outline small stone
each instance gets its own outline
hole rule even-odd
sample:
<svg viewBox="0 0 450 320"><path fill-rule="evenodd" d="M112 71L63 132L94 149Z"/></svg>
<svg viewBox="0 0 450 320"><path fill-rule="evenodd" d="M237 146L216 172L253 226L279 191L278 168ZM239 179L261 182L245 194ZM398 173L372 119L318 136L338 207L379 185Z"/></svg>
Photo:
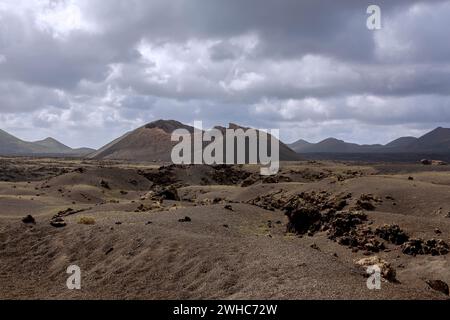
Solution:
<svg viewBox="0 0 450 320"><path fill-rule="evenodd" d="M76 169L75 168L74 172L83 173L84 173L84 169L81 167L80 167Z"/></svg>
<svg viewBox="0 0 450 320"><path fill-rule="evenodd" d="M103 188L107 189L111 189L108 182L104 180L101 180L100 182L100 186Z"/></svg>
<svg viewBox="0 0 450 320"><path fill-rule="evenodd" d="M178 221L183 223L184 222L191 222L192 221L190 217L186 216L185 218L181 219L178 220Z"/></svg>
<svg viewBox="0 0 450 320"><path fill-rule="evenodd" d="M22 222L26 224L36 224L36 222L34 218L35 217L30 216L32 215L28 215L22 219Z"/></svg>
<svg viewBox="0 0 450 320"><path fill-rule="evenodd" d="M58 220L52 220L50 223L50 225L56 228L61 228L66 226L67 225L65 221L62 219Z"/></svg>

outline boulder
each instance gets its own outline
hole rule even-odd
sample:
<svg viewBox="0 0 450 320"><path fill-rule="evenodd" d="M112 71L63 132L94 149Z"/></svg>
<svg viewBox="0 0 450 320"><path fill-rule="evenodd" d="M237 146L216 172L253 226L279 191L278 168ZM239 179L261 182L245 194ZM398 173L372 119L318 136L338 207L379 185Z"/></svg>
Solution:
<svg viewBox="0 0 450 320"><path fill-rule="evenodd" d="M372 266L378 266L381 272L381 276L388 281L393 282L397 282L396 277L396 270L387 261L382 259L377 256L372 256L355 261L355 264L361 267L365 267L366 268Z"/></svg>
<svg viewBox="0 0 450 320"><path fill-rule="evenodd" d="M447 283L443 281L439 280L427 280L426 282L429 286L431 288L436 291L438 291L444 293L445 295L449 295L449 287Z"/></svg>

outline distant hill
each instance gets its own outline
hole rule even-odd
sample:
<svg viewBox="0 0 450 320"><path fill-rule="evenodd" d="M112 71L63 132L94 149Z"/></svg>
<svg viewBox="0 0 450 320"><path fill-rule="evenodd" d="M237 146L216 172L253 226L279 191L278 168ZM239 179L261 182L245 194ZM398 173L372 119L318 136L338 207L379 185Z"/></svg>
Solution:
<svg viewBox="0 0 450 320"><path fill-rule="evenodd" d="M419 138L411 137L401 137L385 145L381 145L377 144L373 145L361 145L331 138L326 139L318 143L310 143L304 140L300 140L289 145L292 149L298 153L337 153L341 154L350 153L357 153L361 154L368 153L410 153L433 154L444 154L450 152L450 129L440 127Z"/></svg>
<svg viewBox="0 0 450 320"><path fill-rule="evenodd" d="M360 147L359 145L351 143L348 143L344 141L333 138L328 138L316 144L309 144L311 145L305 147L306 150L309 150L309 152L356 152Z"/></svg>
<svg viewBox="0 0 450 320"><path fill-rule="evenodd" d="M40 141L32 142L24 141L0 129L0 155L6 156L25 155L39 155L84 156L96 150L87 148L73 149L63 144L52 138L47 138Z"/></svg>
<svg viewBox="0 0 450 320"><path fill-rule="evenodd" d="M403 137L396 139L389 143L383 147L390 148L393 150L405 149L406 148L410 145L411 145L416 141L419 139L415 137Z"/></svg>
<svg viewBox="0 0 450 320"><path fill-rule="evenodd" d="M72 151L73 150L69 147L50 137L43 140L32 142L36 146L41 146L50 150L60 153L68 153Z"/></svg>
<svg viewBox="0 0 450 320"><path fill-rule="evenodd" d="M161 161L170 162L172 149L177 142L171 142L171 136L172 132L177 129L186 129L190 134L194 134L194 128L174 120L159 120L141 127L133 131L127 133L101 148L89 156L91 159L114 159L138 161ZM299 156L292 150L284 144L280 142L280 159L285 161L294 160L298 160ZM243 128L234 124L230 124L230 128ZM216 127L216 128L226 130L222 127Z"/></svg>
<svg viewBox="0 0 450 320"><path fill-rule="evenodd" d="M432 131L419 138L411 144L407 146L410 151L419 152L444 153L450 152L450 128L445 128L439 127Z"/></svg>
<svg viewBox="0 0 450 320"><path fill-rule="evenodd" d="M379 150L383 146L379 145L361 145L347 142L333 138L328 138L318 143L310 143L304 140L300 140L292 144L288 145L290 148L299 153L354 153L375 152Z"/></svg>
<svg viewBox="0 0 450 320"><path fill-rule="evenodd" d="M109 159L139 161L165 161L167 162L171 160L171 151L175 143L171 141L171 133L176 129L186 129L190 132L194 131L193 127L187 126L177 121L171 120L167 121L159 120L136 129L136 130L129 132L107 144L89 156L89 158L96 159Z"/></svg>
<svg viewBox="0 0 450 320"><path fill-rule="evenodd" d="M309 142L302 139L301 139L297 141L289 145L289 146L292 150L300 152L301 150L305 150L306 149L312 145L314 145L313 144Z"/></svg>

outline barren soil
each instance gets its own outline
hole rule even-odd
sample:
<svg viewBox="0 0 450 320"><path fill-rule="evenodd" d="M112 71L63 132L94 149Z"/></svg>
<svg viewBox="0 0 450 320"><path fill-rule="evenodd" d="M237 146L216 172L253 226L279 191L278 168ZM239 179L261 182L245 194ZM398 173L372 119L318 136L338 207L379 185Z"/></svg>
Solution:
<svg viewBox="0 0 450 320"><path fill-rule="evenodd" d="M450 166L435 167L412 164L361 164L325 161L283 163L280 173L274 177L260 177L256 166L228 167L193 166L189 167L160 166L154 163L132 163L51 159L1 158L0 163L0 298L7 299L447 299L448 295L433 289L426 282L430 280L439 280L450 284L450 254L405 254L402 245L376 238L385 247L377 252L348 246L330 238L330 230L321 229L303 234L288 228L287 205L294 200L320 194L331 199L345 195L347 203L338 211L359 212L368 217L363 226L374 230L386 224L399 226L410 238L435 239L450 244ZM365 270L354 263L358 260L374 256L384 259L396 273L396 281L383 280L381 290L369 290L366 285L367 276ZM77 264L82 270L82 290L68 290L66 286L66 267ZM367 199L373 205L360 208L362 199ZM34 217L34 223L21 221L28 215Z"/></svg>

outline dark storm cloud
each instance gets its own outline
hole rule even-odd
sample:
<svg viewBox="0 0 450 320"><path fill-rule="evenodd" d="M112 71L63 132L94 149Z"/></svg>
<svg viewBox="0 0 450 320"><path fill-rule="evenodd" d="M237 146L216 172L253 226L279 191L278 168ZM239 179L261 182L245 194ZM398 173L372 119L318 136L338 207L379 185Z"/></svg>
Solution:
<svg viewBox="0 0 450 320"><path fill-rule="evenodd" d="M6 62L0 65L0 79L14 80L36 85L60 88L71 88L77 85L81 79L87 79L95 82L104 80L109 72L109 64L116 62L127 62L138 57L137 51L129 47L114 46L95 35L77 31L72 33L64 40L54 38L50 32L22 24L19 16L8 13L1 14L0 27L0 52Z"/></svg>
<svg viewBox="0 0 450 320"><path fill-rule="evenodd" d="M418 3L430 4L444 2L440 0L417 1L405 0L386 0L372 1L350 0L339 1L295 0L266 1L254 0L230 0L226 1L216 0L209 1L197 0L166 0L138 1L114 0L112 1L93 1L95 9L91 11L93 19L100 19L110 31L110 36L116 41L138 40L144 37L161 41L183 42L191 38L211 38L224 39L248 32L257 32L262 40L260 54L264 56L291 57L300 57L308 53L335 56L345 60L360 59L369 59L373 57L374 45L371 32L365 28L367 16L366 9L370 4L378 4L386 16L394 12L404 12L409 7ZM436 21L437 27L446 21ZM415 29L420 29L422 24L417 24ZM423 30L422 34L426 34L430 31ZM432 28L433 33L437 28Z"/></svg>

